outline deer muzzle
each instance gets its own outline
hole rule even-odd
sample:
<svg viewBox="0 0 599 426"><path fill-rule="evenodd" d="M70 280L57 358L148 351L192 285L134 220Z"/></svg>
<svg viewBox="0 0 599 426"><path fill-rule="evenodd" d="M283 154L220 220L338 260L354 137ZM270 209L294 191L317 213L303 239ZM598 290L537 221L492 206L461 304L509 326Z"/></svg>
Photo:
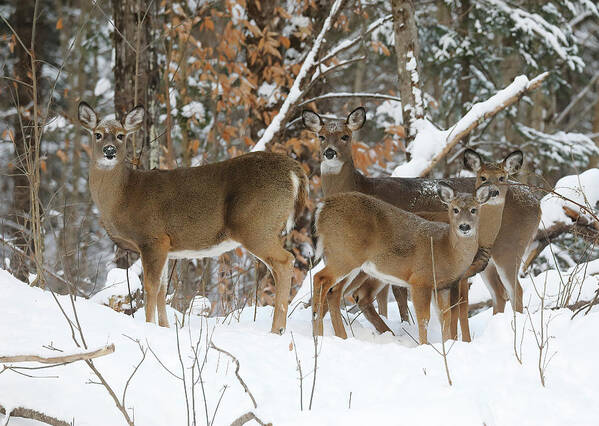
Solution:
<svg viewBox="0 0 599 426"><path fill-rule="evenodd" d="M107 145L103 147L103 151L105 158L109 159L110 160L114 159L116 157L116 153L117 151L115 146L113 145Z"/></svg>
<svg viewBox="0 0 599 426"><path fill-rule="evenodd" d="M337 152L333 149L331 148L327 148L324 153L324 155L326 158L326 159L330 160L337 156Z"/></svg>

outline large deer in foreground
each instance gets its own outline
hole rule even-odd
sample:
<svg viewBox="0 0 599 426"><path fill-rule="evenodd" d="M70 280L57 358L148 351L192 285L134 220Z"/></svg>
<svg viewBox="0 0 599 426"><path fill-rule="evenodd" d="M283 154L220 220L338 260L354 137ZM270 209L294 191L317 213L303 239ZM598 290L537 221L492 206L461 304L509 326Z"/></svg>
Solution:
<svg viewBox="0 0 599 426"><path fill-rule="evenodd" d="M360 107L350 113L345 122L325 122L313 111L305 110L302 114L304 125L317 134L320 140L321 164L321 175L323 190L327 196L341 192L356 191L371 195L405 210L413 212L444 212L445 208L436 195L436 189L440 181L449 184L458 192L473 193L476 182L476 178L455 178L438 180L421 178L378 177L374 178L364 176L355 167L351 152L352 133L363 126L366 116L364 108ZM540 220L540 208L539 201L528 189L521 186L508 186L500 229L490 252L491 260L482 275L493 299L493 313L503 312L505 306L504 287L515 310L522 312L522 289L518 280L518 272L524 252L535 234Z"/></svg>
<svg viewBox="0 0 599 426"><path fill-rule="evenodd" d="M123 248L141 253L146 301L146 322L154 322L157 308L159 326L169 326L165 308L167 259L213 257L242 245L266 265L273 274L276 290L272 333L282 333L285 327L294 256L283 248L281 233L293 227L295 217L304 207L308 192L308 180L300 164L290 158L279 154L260 152L243 155L230 160L198 167L144 171L133 169L127 165L125 144L128 135L137 131L141 126L144 114L144 107L137 106L127 114L122 122L106 119L100 121L92 108L82 101L78 109L79 122L92 135L89 183L92 197L100 213L101 221L111 239Z"/></svg>
<svg viewBox="0 0 599 426"><path fill-rule="evenodd" d="M437 294L437 304L441 313L444 340L449 338L451 310L450 303L450 288L463 274L471 264L478 249L478 231L481 205L485 204L498 189L491 184L484 184L472 194L455 193L449 185L440 182L438 191L440 200L447 205L449 224L429 221L376 198L357 192L342 193L327 197L317 210L315 224L318 240L316 254L325 258L326 267L314 276L313 297L314 333L321 335L323 310L327 292L344 278L355 276L360 270L380 280L396 285L410 288L418 325L420 343L427 343L427 325L430 318L430 304L433 291Z"/></svg>

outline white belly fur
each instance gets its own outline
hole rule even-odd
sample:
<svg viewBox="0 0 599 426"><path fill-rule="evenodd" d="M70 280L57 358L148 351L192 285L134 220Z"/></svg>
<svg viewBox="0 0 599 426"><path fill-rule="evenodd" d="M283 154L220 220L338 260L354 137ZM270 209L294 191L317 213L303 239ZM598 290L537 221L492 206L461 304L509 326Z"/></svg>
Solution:
<svg viewBox="0 0 599 426"><path fill-rule="evenodd" d="M192 259L197 258L216 257L226 252L233 250L241 245L239 242L232 240L225 240L217 245L201 250L185 250L169 252L167 257L170 259Z"/></svg>
<svg viewBox="0 0 599 426"><path fill-rule="evenodd" d="M397 277L383 273L377 269L375 264L371 261L367 261L362 265L361 269L367 274L379 280L395 286L410 288L410 285L405 281Z"/></svg>

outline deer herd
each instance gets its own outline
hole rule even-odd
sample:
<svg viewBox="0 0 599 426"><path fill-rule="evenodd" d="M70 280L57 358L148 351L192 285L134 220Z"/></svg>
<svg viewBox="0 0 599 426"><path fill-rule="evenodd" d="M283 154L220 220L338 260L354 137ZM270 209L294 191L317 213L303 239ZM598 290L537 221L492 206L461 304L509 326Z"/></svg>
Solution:
<svg viewBox="0 0 599 426"><path fill-rule="evenodd" d="M303 125L318 136L320 143L322 189L325 197L314 213L314 229L317 240L316 255L327 263L313 278L312 309L314 334L322 336L324 315L329 312L336 337L347 338L341 310L343 296L352 296L367 320L381 333L391 331L380 315L386 316L388 291L391 286L403 321L409 321L408 290L414 307L420 343L426 343L431 301L438 309L443 339L458 339L458 321L463 342L471 340L468 322L468 304L469 278L480 273L492 296L493 313L503 312L507 298L516 311L522 311L522 289L518 277L521 260L538 227L541 212L539 202L527 188L509 183L509 177L519 171L523 163L523 153L515 150L498 163L485 162L479 154L468 148L464 153L464 166L477 177L439 179L384 177L367 177L357 170L352 159L352 134L365 124L366 110L360 107L350 113L345 121L333 120L325 122L317 113L306 109L302 114ZM168 277L168 259L214 257L241 245L267 266L275 281L275 304L271 332L281 334L285 329L295 257L283 247L283 234L290 231L307 203L309 182L301 164L285 155L265 152L254 152L214 164L169 170L137 170L128 165L126 145L127 137L141 128L144 118L144 107L135 107L122 120L100 119L87 103L81 102L78 109L78 120L92 137L89 176L90 191L106 232L117 245L140 254L144 272L145 315L147 322L155 322L157 312L159 325L169 327L165 305ZM379 302L379 313L374 309L374 300Z"/></svg>

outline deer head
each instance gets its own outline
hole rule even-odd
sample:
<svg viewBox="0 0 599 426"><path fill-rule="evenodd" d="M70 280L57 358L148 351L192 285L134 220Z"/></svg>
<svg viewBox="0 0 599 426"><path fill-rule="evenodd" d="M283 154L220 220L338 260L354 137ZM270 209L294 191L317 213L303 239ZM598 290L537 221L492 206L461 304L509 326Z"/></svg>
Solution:
<svg viewBox="0 0 599 426"><path fill-rule="evenodd" d="M306 128L316 133L320 141L321 165L321 173L326 174L338 174L345 163L349 163L353 164L351 147L352 139L352 132L359 130L364 124L366 116L366 110L362 107L358 107L349 114L345 122L339 121L329 121L326 124L318 114L310 110L304 110L302 113L302 120Z"/></svg>
<svg viewBox="0 0 599 426"><path fill-rule="evenodd" d="M523 153L519 150L514 151L506 156L502 162L494 163L484 162L480 154L471 149L466 149L464 156L464 164L465 168L477 174L476 187L486 183L496 185L497 190L492 192L489 204L499 204L504 201L508 187L507 183L509 176L513 175L521 169L523 162Z"/></svg>
<svg viewBox="0 0 599 426"><path fill-rule="evenodd" d="M477 188L474 195L463 193L455 193L452 187L442 182L438 183L438 195L442 202L447 205L449 214L449 222L450 228L455 235L462 237L470 237L475 235L478 227L480 216L480 206L486 203L491 199L492 193L498 191L497 186L490 184L484 184Z"/></svg>
<svg viewBox="0 0 599 426"><path fill-rule="evenodd" d="M108 119L98 120L97 115L91 106L84 102L80 102L78 109L78 118L81 125L92 134L92 139L91 149L92 155L92 166L100 169L107 170L113 169L118 164L123 164L126 156L126 140L128 135L139 130L143 122L144 114L144 108L141 106L134 107L123 119L122 123L114 119Z"/></svg>

